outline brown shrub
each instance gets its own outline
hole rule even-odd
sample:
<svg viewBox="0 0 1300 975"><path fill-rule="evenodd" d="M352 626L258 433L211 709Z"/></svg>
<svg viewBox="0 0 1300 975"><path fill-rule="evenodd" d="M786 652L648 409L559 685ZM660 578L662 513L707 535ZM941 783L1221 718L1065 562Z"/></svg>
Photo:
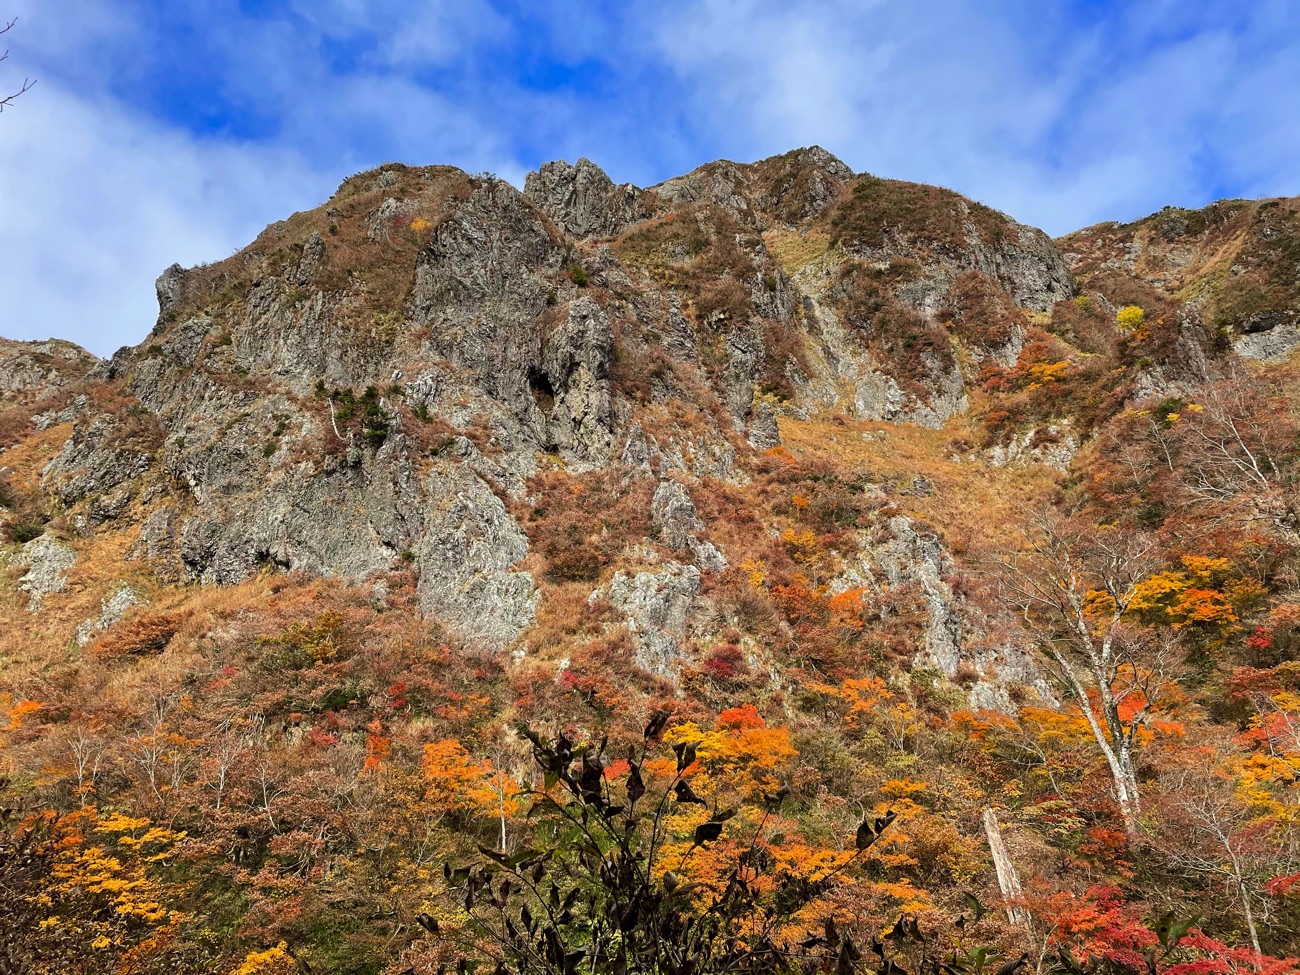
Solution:
<svg viewBox="0 0 1300 975"><path fill-rule="evenodd" d="M186 619L188 614L174 613L146 614L117 624L107 634L92 646L91 651L97 657L104 659L162 653Z"/></svg>
<svg viewBox="0 0 1300 975"><path fill-rule="evenodd" d="M653 485L645 480L624 484L618 475L608 472L597 472L579 477L557 471L540 474L529 481L529 494L537 499L536 503L516 512L534 549L546 562L544 576L553 582L593 581L599 578L625 548L650 534L649 510Z"/></svg>
<svg viewBox="0 0 1300 975"><path fill-rule="evenodd" d="M968 201L953 191L935 186L862 176L854 185L851 193L841 200L834 210L831 219L832 243L843 243L850 247L877 249L883 247L891 234L906 237L951 251L967 246L965 222L973 222L984 242L996 242L1006 235L1007 219L984 205Z"/></svg>
<svg viewBox="0 0 1300 975"><path fill-rule="evenodd" d="M1017 327L1023 330L1028 325L1024 312L986 276L971 270L959 276L953 284L949 293L952 331L964 341L978 349L987 350L1002 346L1011 339Z"/></svg>

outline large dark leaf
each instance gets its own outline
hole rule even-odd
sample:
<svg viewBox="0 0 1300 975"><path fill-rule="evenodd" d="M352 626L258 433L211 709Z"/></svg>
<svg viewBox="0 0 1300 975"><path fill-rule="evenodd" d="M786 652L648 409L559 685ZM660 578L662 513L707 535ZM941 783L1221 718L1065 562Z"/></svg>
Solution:
<svg viewBox="0 0 1300 975"><path fill-rule="evenodd" d="M652 714L644 730L644 737L647 741L657 739L663 731L670 716L669 712L662 710L656 710Z"/></svg>
<svg viewBox="0 0 1300 975"><path fill-rule="evenodd" d="M417 914L416 920L421 926L430 933L435 935L439 933L439 925L437 919L426 913Z"/></svg>
<svg viewBox="0 0 1300 975"><path fill-rule="evenodd" d="M626 788L629 803L634 805L645 792L646 788L641 773L639 763L631 762Z"/></svg>
<svg viewBox="0 0 1300 975"><path fill-rule="evenodd" d="M697 753L697 746L693 743L678 743L673 745L673 749L677 759L677 773L681 773L696 761Z"/></svg>
<svg viewBox="0 0 1300 975"><path fill-rule="evenodd" d="M714 821L708 821L697 826L694 835L694 843L697 845L702 845L717 839L721 834L723 827L722 823Z"/></svg>
<svg viewBox="0 0 1300 975"><path fill-rule="evenodd" d="M688 782L683 780L676 783L674 790L678 802L702 805L707 805L706 801L695 793Z"/></svg>

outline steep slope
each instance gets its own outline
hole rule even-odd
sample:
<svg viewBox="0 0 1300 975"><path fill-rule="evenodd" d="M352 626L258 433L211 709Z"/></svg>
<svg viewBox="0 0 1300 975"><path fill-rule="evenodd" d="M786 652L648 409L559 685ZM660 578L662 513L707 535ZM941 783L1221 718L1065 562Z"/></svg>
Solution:
<svg viewBox="0 0 1300 975"><path fill-rule="evenodd" d="M326 205L274 225L232 259L195 269L170 268L158 279L159 321L147 339L89 373L91 395L67 407L72 432L41 472L40 487L84 536L129 531L129 552L165 578L234 583L269 566L359 579L409 565L417 571L421 607L474 643L500 649L522 635L539 612L539 581L524 560L531 546L510 508L538 499L532 480L553 469L576 475L613 466L684 481L747 482L756 450L778 445L777 415L807 418L827 409L865 420L904 420L935 427L969 408L968 390L986 361L1014 364L1025 341L1026 314L1044 314L1074 290L1068 272L1047 237L945 190L859 176L818 148L746 166L719 162L647 190L615 185L591 163L549 164L530 176L524 190L450 169L389 166L348 179ZM668 614L672 638L642 652L654 668L671 672L705 573L719 572L729 560L710 544L679 564L665 546L643 567L648 538L633 534L613 545L599 581L625 564L642 595L612 595L635 631Z"/></svg>
<svg viewBox="0 0 1300 975"><path fill-rule="evenodd" d="M745 166L721 160L649 189L615 183L589 161L545 164L519 189L445 167L386 166L348 179L326 204L273 225L233 258L158 278L159 319L145 341L102 362L66 343L0 343L0 923L0 962L37 958L36 971L437 973L497 967L470 916L463 863L551 865L565 899L609 884L610 851L569 840L658 795L645 874L655 903L728 897L742 868L790 944L872 944L856 963L845 946L835 969L913 971L921 937L963 971L1034 957L1043 975L1220 972L1292 975L1300 945L1300 595L1300 381L1287 344L1290 203L1239 204L1081 231L1059 243L951 191L862 175L813 147ZM559 753L580 772L582 816L554 823ZM587 946L598 915L580 899L553 922ZM555 907L539 886L532 914L511 914L518 933ZM1199 924L1172 947L1167 925Z"/></svg>
<svg viewBox="0 0 1300 975"><path fill-rule="evenodd" d="M1245 357L1260 360L1281 360L1300 342L1300 197L1252 201L1227 199L1197 211L1171 207L1129 224L1104 223L1070 234L1058 242L1082 282L1100 287L1123 277L1131 277L1199 311L1204 322Z"/></svg>

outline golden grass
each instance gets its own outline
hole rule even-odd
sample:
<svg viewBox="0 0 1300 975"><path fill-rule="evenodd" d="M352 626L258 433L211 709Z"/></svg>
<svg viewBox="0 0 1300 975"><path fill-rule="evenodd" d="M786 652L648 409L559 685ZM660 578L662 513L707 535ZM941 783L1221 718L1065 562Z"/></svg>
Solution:
<svg viewBox="0 0 1300 975"><path fill-rule="evenodd" d="M825 255L830 247L830 235L827 231L811 229L803 233L776 228L765 232L763 236L768 252L775 258L786 273L792 275Z"/></svg>
<svg viewBox="0 0 1300 975"><path fill-rule="evenodd" d="M784 446L797 461L814 460L853 472L868 472L878 479L895 478L905 486L913 477L923 477L932 485L929 496L900 495L895 500L904 513L930 522L951 549L959 553L974 543L999 544L1011 541L1027 510L1049 498L1061 479L1061 473L1036 463L997 468L977 459L957 459L953 445L955 440L978 441L971 419L956 418L939 431L908 425L855 420L833 421L823 417L810 420L780 419L779 426Z"/></svg>
<svg viewBox="0 0 1300 975"><path fill-rule="evenodd" d="M24 492L32 492L38 490L42 470L59 452L72 433L74 425L70 422L52 426L41 432L34 431L20 442L0 453L0 470L5 471L11 484L17 489Z"/></svg>

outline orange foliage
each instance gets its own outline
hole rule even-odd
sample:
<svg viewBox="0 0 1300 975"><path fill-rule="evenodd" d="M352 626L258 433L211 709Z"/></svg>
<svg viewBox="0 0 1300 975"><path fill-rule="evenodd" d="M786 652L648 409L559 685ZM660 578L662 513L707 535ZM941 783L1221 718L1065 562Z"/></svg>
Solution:
<svg viewBox="0 0 1300 975"><path fill-rule="evenodd" d="M159 653L165 649L186 618L186 613L160 613L141 616L118 624L92 646L91 650L98 658L108 658Z"/></svg>

